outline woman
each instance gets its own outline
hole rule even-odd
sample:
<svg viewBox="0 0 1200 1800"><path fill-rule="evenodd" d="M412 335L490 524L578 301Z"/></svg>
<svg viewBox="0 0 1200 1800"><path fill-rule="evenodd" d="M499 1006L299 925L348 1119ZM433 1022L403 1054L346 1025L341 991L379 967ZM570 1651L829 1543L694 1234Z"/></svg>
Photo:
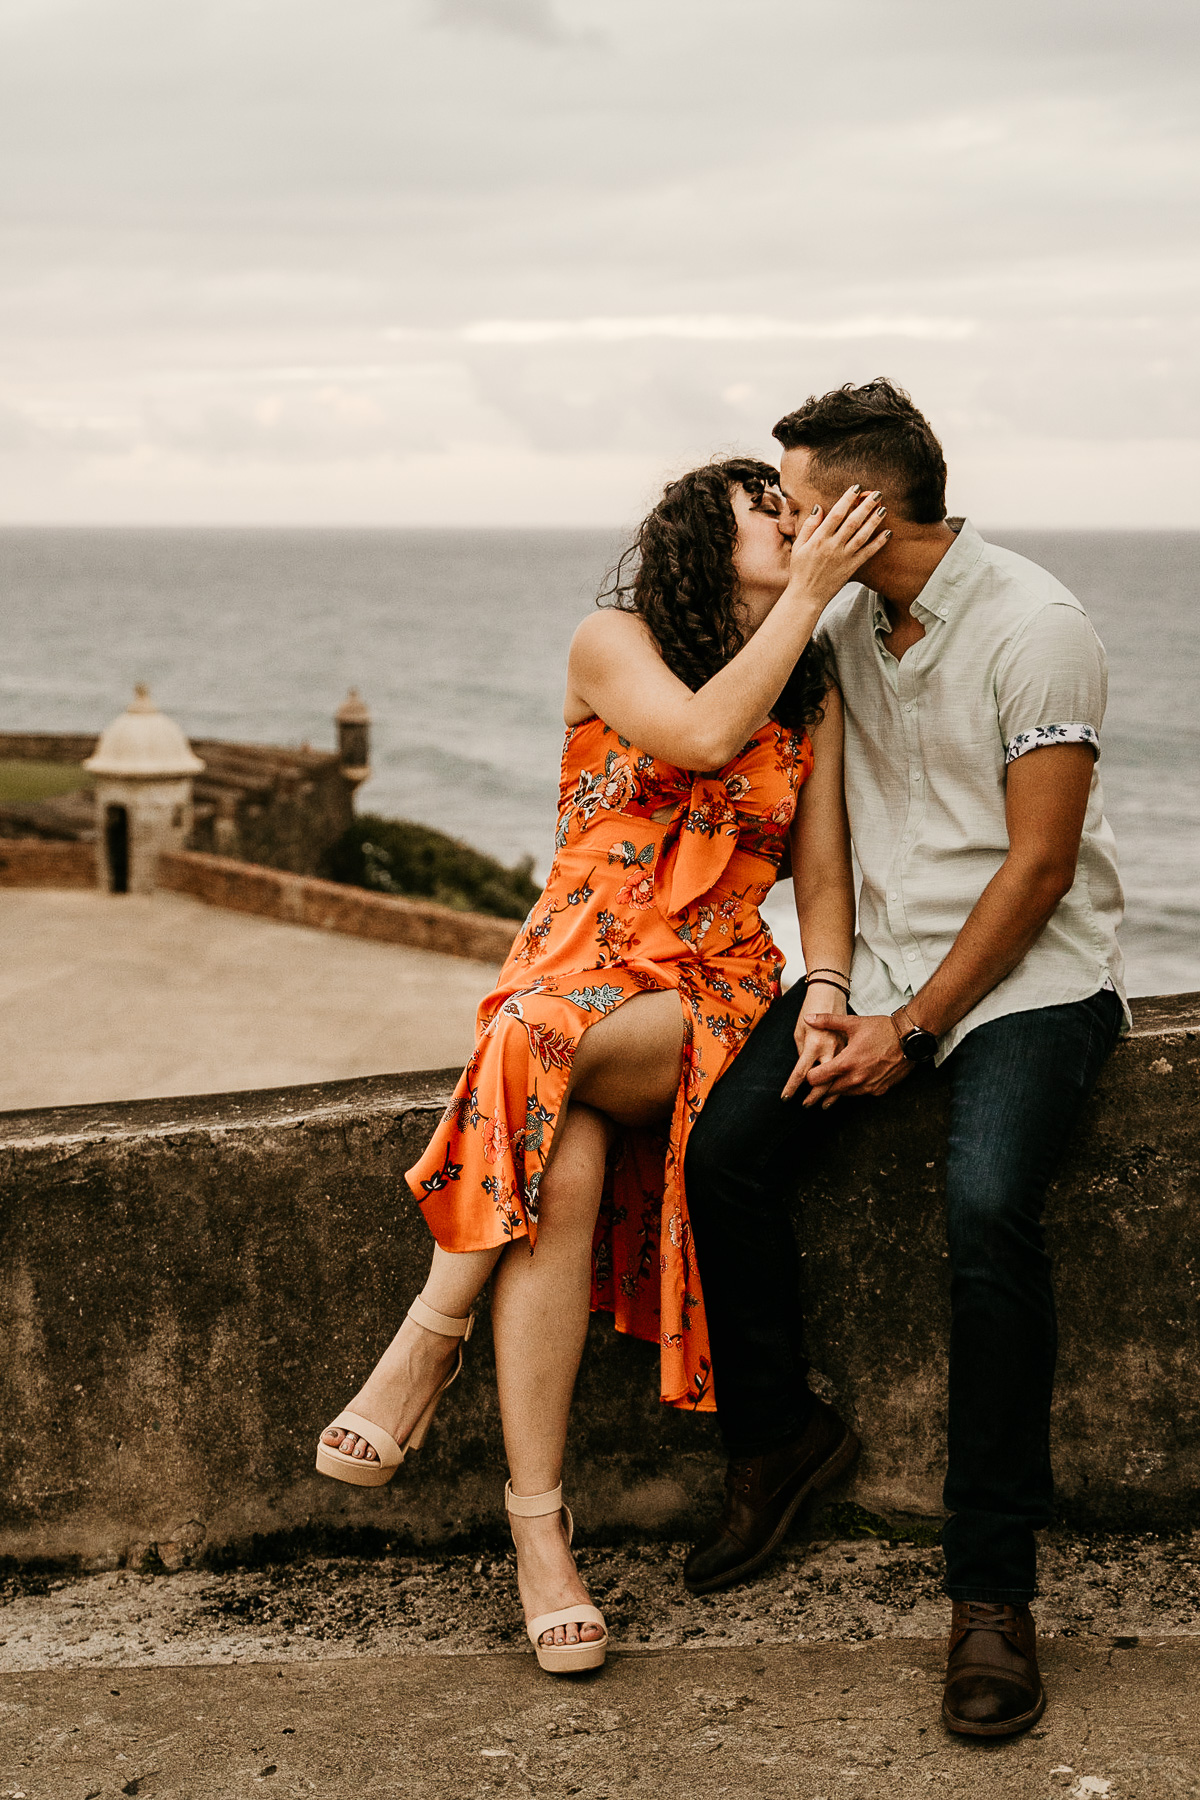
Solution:
<svg viewBox="0 0 1200 1800"><path fill-rule="evenodd" d="M528 1630L543 1667L565 1672L602 1663L608 1635L575 1570L560 1482L569 1408L591 1305L613 1309L619 1327L660 1342L662 1399L702 1410L713 1407L702 1297L692 1259L682 1174L685 1139L713 1084L777 993L782 959L757 911L789 849L814 1013L844 1010L854 910L841 776L841 707L807 644L824 606L885 539L879 496L852 489L823 517L819 509L796 530L770 465L737 458L708 465L671 484L638 533L634 579L611 590L617 602L581 624L569 654L557 848L548 881L479 1017L477 1046L442 1125L408 1179L437 1241L424 1291L349 1409L322 1434L317 1467L345 1481L380 1485L423 1439L438 1396L458 1372L474 1303L489 1277L500 1403L511 1478L505 1491ZM839 1046L801 1021L792 1090Z"/></svg>

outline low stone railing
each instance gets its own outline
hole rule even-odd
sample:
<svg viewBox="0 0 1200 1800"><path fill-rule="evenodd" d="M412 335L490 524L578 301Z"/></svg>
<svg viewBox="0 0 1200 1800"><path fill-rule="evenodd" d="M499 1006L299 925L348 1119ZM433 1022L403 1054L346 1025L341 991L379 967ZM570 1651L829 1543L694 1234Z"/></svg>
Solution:
<svg viewBox="0 0 1200 1800"><path fill-rule="evenodd" d="M485 962L503 962L518 931L517 922L424 901L382 894L345 884L294 874L237 859L191 851L162 853L157 861L157 886L217 906L257 916ZM87 888L97 885L96 848L91 844L29 839L0 839L0 887Z"/></svg>
<svg viewBox="0 0 1200 1800"><path fill-rule="evenodd" d="M284 1090L0 1115L0 1339L3 1343L0 1555L108 1564L156 1545L164 1563L282 1533L334 1544L443 1545L501 1531L498 1508L505 1474L488 1331L478 1332L426 1446L385 1490L357 1490L316 1477L312 1463L316 1431L350 1396L424 1278L430 1237L402 1177L429 1140L457 1070ZM1194 1523L1200 1482L1200 1252L1200 994L1137 1003L1137 1030L1117 1048L1067 1154L1048 1210L1063 1333L1055 1418L1057 1475L1065 1514L1097 1525ZM938 1077L921 1073L895 1091L807 1177L796 1210L803 1243L809 1346L821 1383L859 1427L865 1448L847 1493L879 1512L936 1514L943 1462L948 1295L940 1193L945 1097ZM566 1473L583 1529L687 1532L715 1502L723 1463L714 1422L659 1406L655 1347L620 1337L597 1316L581 1371Z"/></svg>
<svg viewBox="0 0 1200 1800"><path fill-rule="evenodd" d="M0 838L0 887L20 887L67 889L96 888L97 878L95 846L89 843L25 838Z"/></svg>
<svg viewBox="0 0 1200 1800"><path fill-rule="evenodd" d="M278 920L476 960L501 962L507 957L518 929L517 922L312 877L301 876L231 858L189 851L164 853L158 863L158 886L220 906Z"/></svg>

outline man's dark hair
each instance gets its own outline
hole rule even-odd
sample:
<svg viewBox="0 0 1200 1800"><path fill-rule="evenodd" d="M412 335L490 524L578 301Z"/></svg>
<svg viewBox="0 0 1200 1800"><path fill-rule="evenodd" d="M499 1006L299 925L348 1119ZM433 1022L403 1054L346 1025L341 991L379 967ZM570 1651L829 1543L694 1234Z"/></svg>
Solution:
<svg viewBox="0 0 1200 1800"><path fill-rule="evenodd" d="M947 474L942 448L931 427L904 390L882 377L858 387L848 384L818 397L812 396L776 424L772 435L788 450L803 448L810 451L812 478L841 492L856 479L866 488L884 490L890 506L901 519L920 524L940 523L946 515L945 491Z"/></svg>

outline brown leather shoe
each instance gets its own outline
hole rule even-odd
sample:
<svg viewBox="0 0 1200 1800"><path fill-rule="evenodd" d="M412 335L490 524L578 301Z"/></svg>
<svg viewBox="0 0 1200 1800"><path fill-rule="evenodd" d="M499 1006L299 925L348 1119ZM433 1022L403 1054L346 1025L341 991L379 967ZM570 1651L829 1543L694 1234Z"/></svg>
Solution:
<svg viewBox="0 0 1200 1800"><path fill-rule="evenodd" d="M851 1465L860 1448L859 1440L830 1406L818 1401L812 1418L800 1440L760 1457L731 1460L726 1477L726 1499L722 1516L713 1531L691 1550L684 1567L684 1584L693 1595L706 1594L739 1582L760 1567L778 1546L803 1503L835 1481Z"/></svg>
<svg viewBox="0 0 1200 1800"><path fill-rule="evenodd" d="M946 1728L958 1734L980 1737L1008 1737L1032 1727L1045 1710L1045 1695L1036 1659L1036 1627L1028 1606L954 1601L942 1715Z"/></svg>

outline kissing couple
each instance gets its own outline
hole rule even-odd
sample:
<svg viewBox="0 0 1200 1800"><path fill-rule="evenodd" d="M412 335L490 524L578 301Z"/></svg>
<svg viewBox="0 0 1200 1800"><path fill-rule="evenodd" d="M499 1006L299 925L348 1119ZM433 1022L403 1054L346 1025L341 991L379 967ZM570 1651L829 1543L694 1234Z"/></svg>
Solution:
<svg viewBox="0 0 1200 1800"><path fill-rule="evenodd" d="M505 1491L527 1628L542 1667L561 1674L600 1665L609 1637L575 1569L561 1482L568 1416L591 1307L660 1347L663 1402L717 1414L729 1457L724 1513L685 1561L686 1586L703 1595L749 1578L777 1548L798 1510L852 1465L859 1439L809 1387L791 1202L816 1145L921 1067L949 1093L945 1196L952 1281L944 1545L951 1622L942 1719L955 1733L1002 1738L1031 1726L1045 1707L1033 1621L1037 1530L1052 1519L1049 1417L1055 1358L1055 1304L1040 1220L1057 1153L1127 1017L1116 937L1123 899L1096 769L1106 694L1105 654L1079 602L1049 574L945 514L945 461L933 429L902 390L882 379L811 398L775 426L782 467L743 457L711 462L670 482L571 644L558 820L549 878L478 1018L476 1047L432 1143L407 1178L436 1241L425 1287L351 1405L320 1435L317 1468L341 1481L380 1486L423 1440L439 1397L458 1372L478 1297L487 1281L509 1478ZM781 994L782 959L758 910L778 877L792 874L806 974Z"/></svg>

